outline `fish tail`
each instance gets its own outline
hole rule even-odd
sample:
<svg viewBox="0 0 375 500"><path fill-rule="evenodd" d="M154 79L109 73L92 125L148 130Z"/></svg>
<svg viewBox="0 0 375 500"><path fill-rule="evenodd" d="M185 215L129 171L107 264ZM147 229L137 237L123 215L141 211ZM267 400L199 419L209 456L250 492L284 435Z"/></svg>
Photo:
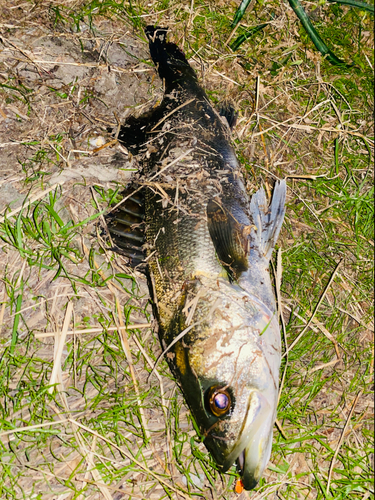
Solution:
<svg viewBox="0 0 375 500"><path fill-rule="evenodd" d="M145 29L145 33L149 41L149 47L151 56L154 63L158 70L160 78L165 80L167 86L183 80L187 78L192 78L197 82L197 77L195 72L189 64L183 52L173 43L166 42L168 28L164 28L156 26L147 26Z"/></svg>
<svg viewBox="0 0 375 500"><path fill-rule="evenodd" d="M263 187L258 190L252 197L250 205L250 210L256 229L253 242L258 249L260 255L269 261L273 250L276 243L283 223L285 212L286 186L286 180L276 181L273 193L271 204L268 205Z"/></svg>

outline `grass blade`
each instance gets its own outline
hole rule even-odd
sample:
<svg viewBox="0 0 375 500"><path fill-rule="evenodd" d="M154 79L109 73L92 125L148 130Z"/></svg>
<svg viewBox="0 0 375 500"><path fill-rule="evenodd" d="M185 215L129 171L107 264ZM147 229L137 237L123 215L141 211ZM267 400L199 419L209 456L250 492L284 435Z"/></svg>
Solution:
<svg viewBox="0 0 375 500"><path fill-rule="evenodd" d="M238 24L244 15L245 12L247 8L251 1L252 0L242 0L242 1L239 7L236 12L232 23L231 26L234 27Z"/></svg>
<svg viewBox="0 0 375 500"><path fill-rule="evenodd" d="M255 27L251 28L241 35L231 44L230 43L230 48L234 51L236 51L240 46L243 42L250 38L256 33L264 29L267 25L267 22L262 24Z"/></svg>
<svg viewBox="0 0 375 500"><path fill-rule="evenodd" d="M326 0L329 2L334 3L338 3L355 7L361 10L364 10L369 12L374 13L374 5L371 5L367 3L356 0Z"/></svg>
<svg viewBox="0 0 375 500"><path fill-rule="evenodd" d="M17 298L16 303L16 307L15 314L12 331L12 336L10 349L10 353L13 354L14 352L17 341L18 335L18 327L20 318L20 314L18 314L21 309L22 301L22 294L19 294Z"/></svg>
<svg viewBox="0 0 375 500"><path fill-rule="evenodd" d="M289 0L290 4L297 16L300 20L307 33L313 42L316 47L321 53L331 64L336 65L350 67L354 66L351 64L349 65L340 59L332 52L321 38L311 22L310 19L303 8L299 0Z"/></svg>

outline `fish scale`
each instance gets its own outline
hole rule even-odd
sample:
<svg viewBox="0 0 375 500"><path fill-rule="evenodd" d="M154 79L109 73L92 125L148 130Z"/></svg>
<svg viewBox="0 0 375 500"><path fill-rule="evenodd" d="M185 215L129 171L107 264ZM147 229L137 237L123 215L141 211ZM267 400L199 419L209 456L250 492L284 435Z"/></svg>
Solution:
<svg viewBox="0 0 375 500"><path fill-rule="evenodd" d="M143 193L144 215L131 214L145 224L132 227L126 210L114 212L108 219L109 229L117 245L130 256L142 226L144 231L150 289L162 347L169 349L167 360L200 431L206 446L223 473L236 463L245 489L253 489L262 475L271 453L273 424L276 418L281 345L275 300L269 273L269 261L283 222L285 210L286 182L276 182L270 204L262 187L249 199L245 187L242 171L230 142L230 129L214 109L199 84L195 73L178 47L166 41L167 29L150 26L146 29L151 55L165 86L164 99L158 107L138 117L129 117L119 132L119 141L138 157L142 172L133 184L135 190ZM224 107L223 112L233 124L233 110ZM137 264L140 257L138 252L130 263Z"/></svg>

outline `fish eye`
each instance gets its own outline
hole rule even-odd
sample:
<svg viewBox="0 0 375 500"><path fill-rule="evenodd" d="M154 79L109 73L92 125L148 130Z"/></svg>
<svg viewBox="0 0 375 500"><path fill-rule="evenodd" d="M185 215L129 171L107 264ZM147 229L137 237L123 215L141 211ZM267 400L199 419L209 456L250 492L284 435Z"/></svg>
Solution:
<svg viewBox="0 0 375 500"><path fill-rule="evenodd" d="M232 403L230 394L228 390L224 387L216 386L212 386L209 390L207 394L207 406L209 411L214 415L218 417L222 416L228 413L231 408Z"/></svg>

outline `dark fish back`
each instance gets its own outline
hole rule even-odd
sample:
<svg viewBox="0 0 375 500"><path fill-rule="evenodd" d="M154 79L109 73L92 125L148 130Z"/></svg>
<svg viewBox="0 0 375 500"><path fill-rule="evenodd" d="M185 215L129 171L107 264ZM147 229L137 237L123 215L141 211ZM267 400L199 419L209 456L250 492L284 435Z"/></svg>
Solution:
<svg viewBox="0 0 375 500"><path fill-rule="evenodd" d="M155 286L167 304L165 309L170 309L167 315L173 316L183 282L190 279L196 270L203 267L207 273L218 274L226 270L231 279L237 279L247 267L248 248L247 241L251 222L248 199L243 183L240 168L230 141L230 130L228 126L234 124L235 114L231 108L224 107L221 112L226 117L227 125L213 107L199 83L196 74L183 53L175 44L166 42L167 29L149 26L145 31L149 41L150 53L165 86L165 96L158 107L138 118L130 117L121 129L118 138L132 153L140 156L145 205L145 238L147 245L148 263L155 281ZM135 243L129 239L121 247ZM122 235L126 241L126 230Z"/></svg>

